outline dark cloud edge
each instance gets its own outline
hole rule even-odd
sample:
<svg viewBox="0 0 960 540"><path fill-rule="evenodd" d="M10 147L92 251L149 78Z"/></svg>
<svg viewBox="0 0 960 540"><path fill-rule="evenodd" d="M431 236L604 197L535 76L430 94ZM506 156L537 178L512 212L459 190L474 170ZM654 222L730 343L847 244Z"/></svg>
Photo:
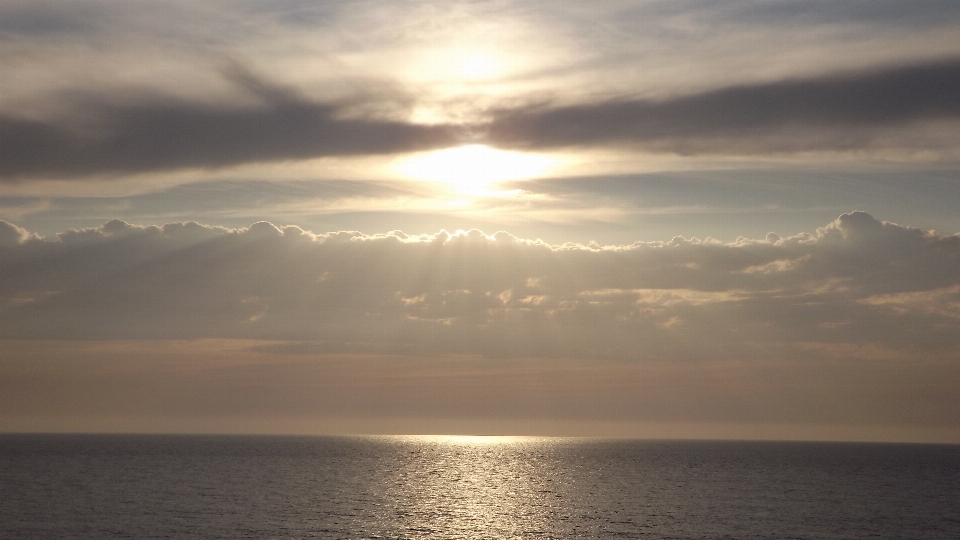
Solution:
<svg viewBox="0 0 960 540"><path fill-rule="evenodd" d="M960 58L949 58L912 65L890 66L759 84L734 86L662 100L615 99L597 103L562 106L536 105L523 108L492 111L486 137L495 144L532 149L612 143L641 143L653 150L688 152L755 153L817 149L867 147L874 143L873 131L924 121L960 119Z"/></svg>
<svg viewBox="0 0 960 540"><path fill-rule="evenodd" d="M0 182L27 181L34 178L76 178L94 175L117 175L192 169L214 169L247 163L288 161L333 156L383 155L444 148L475 141L503 148L536 149L625 144L656 152L756 155L824 150L843 150L910 145L896 130L917 122L960 119L960 57L931 62L732 87L658 101L625 99L566 106L537 105L489 111L485 122L474 124L419 124L403 121L353 115L363 104L315 102L249 74L224 73L226 77L259 99L257 105L213 104L152 95L134 99L119 96L80 100L86 121L64 118L49 120L27 119L10 113L0 114ZM954 148L960 143L950 138L942 143Z"/></svg>

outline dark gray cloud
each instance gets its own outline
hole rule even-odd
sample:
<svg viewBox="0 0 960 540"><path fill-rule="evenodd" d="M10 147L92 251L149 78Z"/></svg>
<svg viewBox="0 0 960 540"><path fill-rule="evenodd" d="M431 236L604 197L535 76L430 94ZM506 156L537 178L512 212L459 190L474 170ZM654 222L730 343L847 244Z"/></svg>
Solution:
<svg viewBox="0 0 960 540"><path fill-rule="evenodd" d="M40 120L0 115L0 180L30 177L65 177L104 173L136 173L191 168L214 168L253 162L294 160L320 157L400 153L452 146L464 142L466 134L486 130L486 142L504 147L529 148L631 144L654 150L688 153L713 152L740 154L812 150L837 150L910 144L891 130L925 121L960 119L960 58L931 63L727 88L660 101L618 100L559 107L539 106L494 111L487 125L428 125L357 115L358 103L316 103L242 71L227 74L260 102L252 105L217 104L160 97L83 100L83 120Z"/></svg>
<svg viewBox="0 0 960 540"><path fill-rule="evenodd" d="M907 3L897 0L850 0L843 2L835 2L828 0L778 0L772 1L738 0L656 0L651 2L643 2L618 11L620 18L615 22L624 26L638 23L646 19L666 19L680 17L694 20L702 24L719 25L725 27L743 27L759 25L792 29L801 28L812 30L818 26L833 25L862 25L880 29L901 28L933 28L957 24L960 19L960 6L950 0L919 0Z"/></svg>
<svg viewBox="0 0 960 540"><path fill-rule="evenodd" d="M712 151L739 153L860 148L875 143L877 129L903 126L915 122L959 119L960 115L960 59L953 58L936 62L760 84L736 86L665 100L618 100L558 107L546 105L494 112L488 135L489 140L496 144L515 147L532 148L631 143L654 149L685 152Z"/></svg>
<svg viewBox="0 0 960 540"><path fill-rule="evenodd" d="M893 351L924 349L930 355L955 355L960 345L960 239L880 221L860 212L845 215L814 233L723 243L682 238L604 249L521 240L503 232L491 237L478 232L411 237L399 232L377 235L343 232L315 235L294 227L279 228L263 221L240 231L188 223L142 228L116 220L97 228L63 232L54 240L40 240L6 223L0 253L0 336L7 338L224 338L295 340L298 344L281 352L363 352L548 357L578 356L635 359L743 358L809 354L810 343L831 351L872 347Z"/></svg>
<svg viewBox="0 0 960 540"><path fill-rule="evenodd" d="M57 2L11 0L0 5L0 42L19 40L29 37L44 39L48 39L66 35L80 35L108 29L111 22L116 23L115 17L118 12L126 11L126 7L121 4L111 4L107 2L95 1L63 3Z"/></svg>
<svg viewBox="0 0 960 540"><path fill-rule="evenodd" d="M835 2L828 0L782 0L774 2L758 2L749 0L737 2L710 1L702 4L714 6L717 14L729 17L731 21L773 24L839 24L882 25L888 27L913 27L928 28L956 24L960 18L960 5L950 0L919 0L907 3L897 0L853 0L842 2Z"/></svg>
<svg viewBox="0 0 960 540"><path fill-rule="evenodd" d="M226 74L260 101L254 105L206 103L159 96L118 96L114 99L90 97L74 101L82 116L52 120L36 120L0 114L0 180L11 180L23 177L67 177L103 173L135 173L191 168L214 168L253 162L294 160L320 157L400 153L450 146L458 141L454 128L442 125L421 125L398 121L357 116L358 103L318 103L303 98L285 88L280 88L242 71Z"/></svg>

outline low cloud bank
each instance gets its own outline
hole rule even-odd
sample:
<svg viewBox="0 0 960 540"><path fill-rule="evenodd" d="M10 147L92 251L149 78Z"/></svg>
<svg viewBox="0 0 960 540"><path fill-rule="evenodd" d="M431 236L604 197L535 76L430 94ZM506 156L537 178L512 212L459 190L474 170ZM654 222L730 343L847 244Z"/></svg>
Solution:
<svg viewBox="0 0 960 540"><path fill-rule="evenodd" d="M496 357L595 357L641 360L760 358L818 356L871 357L915 356L957 358L960 343L960 238L879 221L864 212L853 212L813 232L784 237L772 233L762 240L741 238L732 243L684 238L619 246L550 245L500 232L490 236L478 231L411 236L398 231L375 235L344 231L322 234L261 222L240 230L186 223L142 227L115 220L93 229L68 230L52 238L39 238L11 224L0 222L0 334L4 338L110 339L117 338L256 338L292 342L269 352L296 354L343 352L398 354L475 354Z"/></svg>

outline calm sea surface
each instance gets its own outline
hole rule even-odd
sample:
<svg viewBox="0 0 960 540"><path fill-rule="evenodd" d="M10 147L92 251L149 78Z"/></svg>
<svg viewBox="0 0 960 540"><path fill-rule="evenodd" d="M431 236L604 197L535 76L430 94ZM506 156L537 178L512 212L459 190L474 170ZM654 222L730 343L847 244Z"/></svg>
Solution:
<svg viewBox="0 0 960 540"><path fill-rule="evenodd" d="M0 435L0 538L447 538L849 538L960 539L960 446L798 443L622 441L524 438L360 437L44 436Z"/></svg>

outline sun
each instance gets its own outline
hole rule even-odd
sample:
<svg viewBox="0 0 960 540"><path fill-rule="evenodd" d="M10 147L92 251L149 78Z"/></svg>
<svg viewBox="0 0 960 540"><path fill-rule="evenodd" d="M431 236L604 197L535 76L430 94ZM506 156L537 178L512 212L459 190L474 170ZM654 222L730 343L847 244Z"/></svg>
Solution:
<svg viewBox="0 0 960 540"><path fill-rule="evenodd" d="M468 79L482 79L492 77L497 71L497 64L491 55L481 52L475 52L464 55L460 60L459 73L461 77Z"/></svg>
<svg viewBox="0 0 960 540"><path fill-rule="evenodd" d="M474 195L481 195L489 192L491 185L500 182L533 178L546 172L552 164L553 159L540 155L501 150L478 144L464 146L419 154L402 161L397 168L402 175L413 179L448 183L459 193Z"/></svg>

